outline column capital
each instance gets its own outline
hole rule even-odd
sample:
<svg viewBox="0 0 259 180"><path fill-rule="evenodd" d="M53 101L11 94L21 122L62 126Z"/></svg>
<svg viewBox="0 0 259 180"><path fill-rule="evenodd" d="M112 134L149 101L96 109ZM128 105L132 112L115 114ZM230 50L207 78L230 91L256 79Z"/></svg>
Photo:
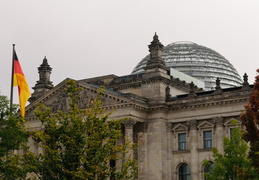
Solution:
<svg viewBox="0 0 259 180"><path fill-rule="evenodd" d="M171 132L172 130L173 125L172 124L171 122L167 122L166 125L166 130L167 132Z"/></svg>
<svg viewBox="0 0 259 180"><path fill-rule="evenodd" d="M138 122L136 120L132 119L129 119L122 121L122 123L125 127L126 129L133 128L133 126Z"/></svg>
<svg viewBox="0 0 259 180"><path fill-rule="evenodd" d="M134 127L134 131L135 130L138 132L147 132L148 130L148 123L146 122L139 122L137 126Z"/></svg>

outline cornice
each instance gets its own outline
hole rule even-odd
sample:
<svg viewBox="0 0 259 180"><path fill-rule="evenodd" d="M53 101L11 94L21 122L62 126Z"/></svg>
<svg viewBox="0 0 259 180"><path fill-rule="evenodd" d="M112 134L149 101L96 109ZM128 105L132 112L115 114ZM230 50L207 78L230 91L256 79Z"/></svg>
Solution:
<svg viewBox="0 0 259 180"><path fill-rule="evenodd" d="M214 94L204 95L196 96L191 98L186 96L185 98L176 98L172 101L167 103L169 108L169 110L183 110L197 108L207 107L214 106L225 105L243 102L246 103L249 101L249 96L251 92L249 91L237 91L235 92L225 92L220 95Z"/></svg>
<svg viewBox="0 0 259 180"><path fill-rule="evenodd" d="M177 110L184 110L198 108L209 107L214 106L225 105L237 103L244 102L248 102L249 98L247 97L242 97L244 98L233 99L221 100L205 101L190 101L182 102L176 101L175 103L168 105L168 107L170 111Z"/></svg>

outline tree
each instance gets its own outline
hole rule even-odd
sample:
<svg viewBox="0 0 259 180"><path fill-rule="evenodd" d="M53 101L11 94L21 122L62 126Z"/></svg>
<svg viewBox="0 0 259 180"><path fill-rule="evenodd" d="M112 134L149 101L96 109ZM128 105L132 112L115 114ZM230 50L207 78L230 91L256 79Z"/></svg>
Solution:
<svg viewBox="0 0 259 180"><path fill-rule="evenodd" d="M231 138L229 138L225 137L223 143L224 147L224 151L223 154L219 152L217 148L213 148L213 157L215 158L214 162L214 166L212 166L209 170L209 172L205 173L205 177L209 180L243 180L245 179L250 180L254 180L259 179L259 177L255 172L254 168L252 166L251 161L248 156L249 146L243 139L242 141L242 134L241 130L237 127L232 129L231 130ZM210 166L209 161L204 162L204 166Z"/></svg>
<svg viewBox="0 0 259 180"><path fill-rule="evenodd" d="M241 118L242 122L246 128L246 132L244 135L244 139L250 143L250 150L249 155L252 160L253 164L253 166L257 169L257 173L259 173L259 131L258 127L259 123L259 75L255 76L255 80L252 94L251 94L249 103L245 106L245 111L242 113ZM259 69L258 68L257 73L259 73Z"/></svg>
<svg viewBox="0 0 259 180"><path fill-rule="evenodd" d="M33 172L37 175L39 179L47 180L54 179L78 179L86 179L90 180L95 179L133 179L136 175L136 161L125 155L128 151L128 149L133 147L133 144L127 142L124 144L118 144L118 140L122 138L121 127L121 120L108 120L110 114L106 114L101 107L103 103L100 99L104 89L99 90L98 97L90 103L87 110L81 110L77 105L80 89L81 88L76 87L76 82L68 79L66 91L69 98L69 110L65 112L58 111L55 115L51 113L51 109L42 105L39 105L35 112L37 118L41 121L44 126L42 130L32 132L32 136L36 144L42 149L42 153L37 154L27 153L27 163L30 164L31 170ZM109 164L115 161L120 162L119 166L114 167Z"/></svg>
<svg viewBox="0 0 259 180"><path fill-rule="evenodd" d="M0 95L0 179L24 179L27 173L27 169L23 165L23 156L13 152L26 149L26 143L28 139L28 134L25 130L25 126L24 119L17 115L16 111L17 105L13 105L13 109L14 110L10 111L8 97Z"/></svg>

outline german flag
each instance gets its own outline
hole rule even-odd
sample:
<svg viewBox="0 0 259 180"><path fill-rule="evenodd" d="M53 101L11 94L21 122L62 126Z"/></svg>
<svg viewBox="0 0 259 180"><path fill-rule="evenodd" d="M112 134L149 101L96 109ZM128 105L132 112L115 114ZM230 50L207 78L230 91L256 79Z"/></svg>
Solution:
<svg viewBox="0 0 259 180"><path fill-rule="evenodd" d="M13 74L13 86L18 86L19 103L20 107L21 116L24 117L25 115L25 107L26 103L28 100L31 94L25 77L21 67L17 56L14 47L13 50Z"/></svg>

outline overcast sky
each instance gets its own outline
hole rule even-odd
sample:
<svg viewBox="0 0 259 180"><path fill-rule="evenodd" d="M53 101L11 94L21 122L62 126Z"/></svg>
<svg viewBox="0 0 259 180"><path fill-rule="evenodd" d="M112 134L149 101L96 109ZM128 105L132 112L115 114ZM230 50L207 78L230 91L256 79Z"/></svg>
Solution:
<svg viewBox="0 0 259 180"><path fill-rule="evenodd" d="M175 41L191 41L217 51L232 63L242 77L245 72L249 75L249 82L253 83L256 70L259 66L259 0L217 0L213 1L207 0L123 0L0 0L0 91L2 95L10 96L10 88L12 53L12 44L16 44L16 51L21 65L30 87L34 86L39 77L37 69L45 56L53 69L51 76L54 86L66 78L71 78L76 80L111 74L120 76L130 74L139 61L148 54L148 46L156 31L160 40L165 46ZM17 88L14 88L14 95L17 96ZM16 104L18 99L14 97Z"/></svg>

